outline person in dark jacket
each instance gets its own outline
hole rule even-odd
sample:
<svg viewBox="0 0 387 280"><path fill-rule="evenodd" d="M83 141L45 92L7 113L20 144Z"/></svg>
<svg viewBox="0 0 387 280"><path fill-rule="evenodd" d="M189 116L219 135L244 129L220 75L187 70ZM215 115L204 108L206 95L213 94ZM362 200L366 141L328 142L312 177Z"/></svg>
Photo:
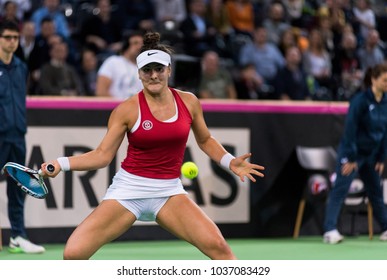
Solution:
<svg viewBox="0 0 387 280"><path fill-rule="evenodd" d="M188 2L189 12L187 16L181 23L180 26L180 30L183 34L184 48L186 54L197 57L202 57L205 52L211 50L215 51L219 51L216 44L216 38L217 32L212 23L206 19L205 15L207 10L207 7L204 0L191 0Z"/></svg>
<svg viewBox="0 0 387 280"><path fill-rule="evenodd" d="M286 49L285 54L285 65L277 72L275 80L275 87L276 93L278 98L282 100L307 100L311 99L310 93L309 89L307 85L307 77L301 66L302 64L302 56L301 52L297 46L293 46Z"/></svg>
<svg viewBox="0 0 387 280"><path fill-rule="evenodd" d="M380 225L382 232L380 236L380 241L387 241L387 212L383 199L383 193L381 185L381 176L383 172L387 148L387 64L380 64L369 70L372 72L365 77L371 77L371 82L364 80L365 84L370 86L364 91L356 95L352 98L346 120L344 132L338 151L338 160L336 170L337 176L333 187L329 194L326 209L326 213L324 225L325 234L323 239L325 243L334 244L341 242L344 237L337 231L337 221L340 213L341 207L347 194L352 181L357 175L363 181L369 200L373 208L374 215Z"/></svg>
<svg viewBox="0 0 387 280"><path fill-rule="evenodd" d="M14 22L6 21L0 24L0 130L0 167L4 166L5 162L12 161L24 165L26 152L25 134L27 129L26 118L26 88L28 73L26 65L18 58L14 54L18 46L20 35L18 25ZM7 181L8 215L11 226L11 235L9 247L9 251L15 253L41 253L45 251L44 247L36 245L28 240L24 222L24 208L25 194L16 184L13 180L8 177Z"/></svg>

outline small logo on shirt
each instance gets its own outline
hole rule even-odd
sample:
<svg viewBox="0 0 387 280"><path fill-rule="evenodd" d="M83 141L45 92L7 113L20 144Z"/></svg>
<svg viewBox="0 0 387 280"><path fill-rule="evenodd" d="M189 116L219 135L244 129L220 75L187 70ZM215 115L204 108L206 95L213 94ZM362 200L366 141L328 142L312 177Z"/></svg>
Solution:
<svg viewBox="0 0 387 280"><path fill-rule="evenodd" d="M152 129L153 125L154 124L150 121L148 120L144 120L146 121L143 121L142 126L144 130L148 130Z"/></svg>
<svg viewBox="0 0 387 280"><path fill-rule="evenodd" d="M370 104L369 107L369 111L372 111L375 107L375 105L374 104Z"/></svg>
<svg viewBox="0 0 387 280"><path fill-rule="evenodd" d="M154 53L148 52L147 55L150 56L156 54L158 52L152 52Z"/></svg>
<svg viewBox="0 0 387 280"><path fill-rule="evenodd" d="M3 74L2 70L1 72L0 70L0 76L4 75Z"/></svg>

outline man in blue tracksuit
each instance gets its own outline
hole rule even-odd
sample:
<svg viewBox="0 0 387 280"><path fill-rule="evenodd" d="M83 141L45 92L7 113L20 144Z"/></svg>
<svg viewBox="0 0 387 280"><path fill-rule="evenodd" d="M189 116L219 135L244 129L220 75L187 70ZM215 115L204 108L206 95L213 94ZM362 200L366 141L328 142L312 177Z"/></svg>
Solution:
<svg viewBox="0 0 387 280"><path fill-rule="evenodd" d="M354 96L351 101L346 120L344 132L338 151L338 160L336 170L337 177L334 185L328 196L324 226L324 242L331 244L335 244L343 241L343 236L337 231L337 222L341 208L352 181L357 174L363 182L370 202L373 208L374 216L380 224L382 231L380 236L380 240L387 241L387 212L383 200L383 193L381 185L381 176L383 172L387 149L387 64L380 64L370 70L370 75L371 81L365 81L369 86L365 91Z"/></svg>
<svg viewBox="0 0 387 280"><path fill-rule="evenodd" d="M28 72L26 65L14 55L19 43L19 32L18 25L13 22L5 21L0 24L0 168L2 168L6 162L10 161L25 165L25 160L26 150L25 135L27 127L26 122L26 87ZM24 223L24 207L25 195L11 178L7 178L8 215L11 226L11 237L9 247L9 252L40 253L46 251L43 247L34 244L28 240Z"/></svg>

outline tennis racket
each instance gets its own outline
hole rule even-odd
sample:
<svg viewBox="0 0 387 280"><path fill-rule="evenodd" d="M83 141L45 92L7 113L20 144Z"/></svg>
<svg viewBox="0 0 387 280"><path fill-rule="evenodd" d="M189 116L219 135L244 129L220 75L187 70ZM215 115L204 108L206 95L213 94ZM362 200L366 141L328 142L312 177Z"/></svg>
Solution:
<svg viewBox="0 0 387 280"><path fill-rule="evenodd" d="M48 190L44 182L42 175L42 169L37 170L31 169L25 166L13 162L9 162L4 165L1 171L2 173L7 175L11 177L24 192L33 197L41 199L45 198L48 193ZM54 165L48 164L45 169L51 174L55 169Z"/></svg>

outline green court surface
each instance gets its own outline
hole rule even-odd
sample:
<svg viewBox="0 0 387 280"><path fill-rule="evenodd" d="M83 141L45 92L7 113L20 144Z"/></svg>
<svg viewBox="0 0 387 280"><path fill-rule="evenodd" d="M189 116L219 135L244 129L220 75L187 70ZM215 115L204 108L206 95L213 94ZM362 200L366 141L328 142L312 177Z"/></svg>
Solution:
<svg viewBox="0 0 387 280"><path fill-rule="evenodd" d="M244 260L387 260L387 242L380 242L377 235L373 240L369 240L367 236L348 237L340 244L333 245L323 244L321 236L314 236L312 237L301 237L297 239L287 238L253 239L229 239L228 242L239 259ZM207 258L193 246L185 242L176 240L170 241L137 241L113 242L106 245L97 252L92 258L96 260L206 260ZM47 244L45 253L36 255L20 254L10 254L6 245L0 253L0 260L61 260L64 244Z"/></svg>

